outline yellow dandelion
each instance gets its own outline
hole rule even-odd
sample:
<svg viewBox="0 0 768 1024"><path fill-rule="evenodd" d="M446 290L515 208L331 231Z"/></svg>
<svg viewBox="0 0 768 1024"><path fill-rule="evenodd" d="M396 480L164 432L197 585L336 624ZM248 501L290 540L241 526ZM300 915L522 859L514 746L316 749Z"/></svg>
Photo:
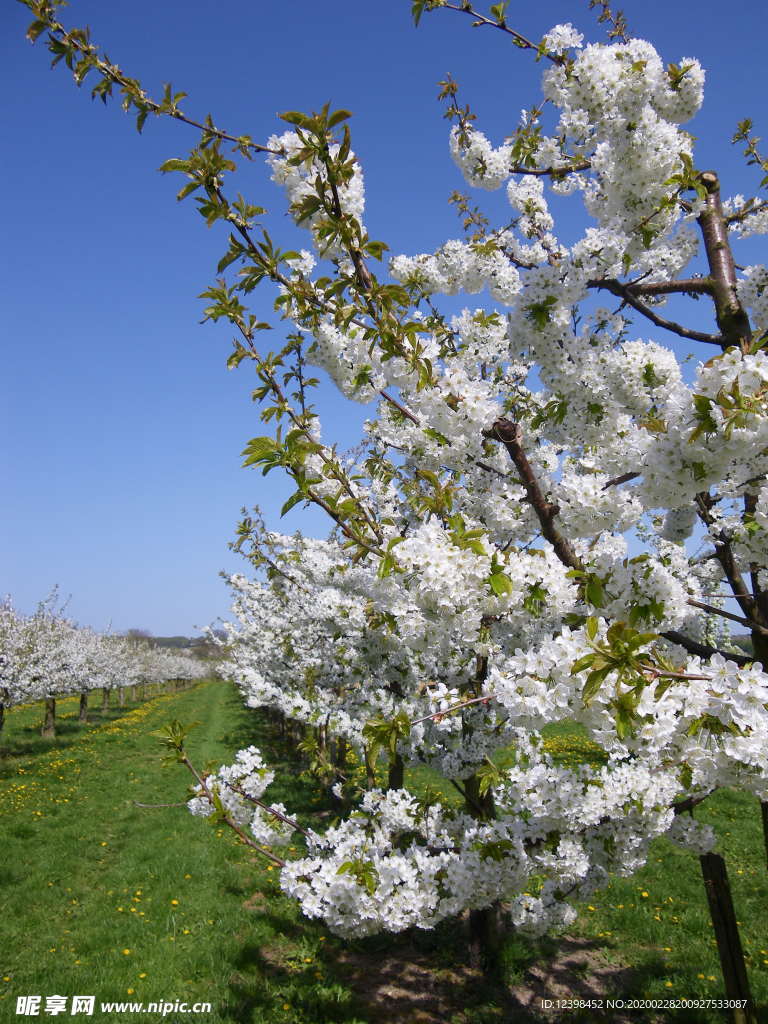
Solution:
<svg viewBox="0 0 768 1024"><path fill-rule="evenodd" d="M176 899L172 899L170 902L172 906L177 906L179 905L179 901Z"/></svg>
<svg viewBox="0 0 768 1024"><path fill-rule="evenodd" d="M131 950L128 948L126 948L122 950L123 955L129 955L131 954Z"/></svg>

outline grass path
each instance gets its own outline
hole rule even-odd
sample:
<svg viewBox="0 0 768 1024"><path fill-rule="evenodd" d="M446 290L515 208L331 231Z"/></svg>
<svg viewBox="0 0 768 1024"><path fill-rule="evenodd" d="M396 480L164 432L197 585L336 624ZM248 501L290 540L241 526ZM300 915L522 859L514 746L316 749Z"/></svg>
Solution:
<svg viewBox="0 0 768 1024"><path fill-rule="evenodd" d="M164 752L154 731L172 718L202 723L190 734L189 749L196 762L228 759L236 748L259 738L249 734L253 720L232 686L211 682L179 694L156 698L103 725L64 734L61 749L52 744L42 753L32 733L12 721L7 739L23 754L0 759L0 1021L15 1020L16 996L80 995L96 995L96 1019L161 1019L148 1015L99 1015L99 1001L210 1001L213 1013L195 1017L170 1014L165 1020L289 1022L305 1020L364 1024L348 1008L350 991L328 979L319 957L327 940L318 929L298 925L294 906L279 893L272 874L228 832L215 831L182 808L140 809L133 803L173 803L184 800L190 779L181 765L163 765ZM299 973L288 971L280 956L267 963L262 951L288 942L291 957L304 965ZM23 756L32 747L36 757Z"/></svg>
<svg viewBox="0 0 768 1024"><path fill-rule="evenodd" d="M167 763L156 730L172 719L197 723L187 746L196 765L229 761L235 750L254 742L278 772L269 795L318 828L330 809L257 714L245 709L234 686L212 682L138 705L92 712L93 725L78 725L76 701L62 702L59 739L43 742L36 733L40 709L20 707L9 716L6 756L0 758L0 1022L24 1020L14 1012L17 996L95 995L97 1020L160 1020L152 1014L100 1014L99 1002L210 1002L213 1011L198 1017L171 1012L164 1020L233 1024L493 1024L543 1018L523 1016L519 1007L538 1005L538 996L602 996L615 989L627 997L721 997L722 984L696 859L663 841L655 844L648 865L634 879L616 879L585 908L567 943L510 939L507 949L511 989L493 993L464 964L466 945L460 929L450 922L436 931L343 944L318 925L300 918L294 904L280 894L274 869L229 833L191 817L184 807L144 809L135 804L172 804L185 800L190 779L182 766ZM768 886L756 802L734 793L721 793L700 814L716 823L723 839L755 997L763 1007L768 1000ZM547 738L552 754L575 763L594 755L578 732L560 729ZM700 1010L658 1015L633 1012L631 1022L672 1020L698 1024L723 1020L721 1012ZM589 1012L558 1015L558 1020L611 1020ZM414 774L415 789L434 780ZM563 950L577 951L567 964Z"/></svg>

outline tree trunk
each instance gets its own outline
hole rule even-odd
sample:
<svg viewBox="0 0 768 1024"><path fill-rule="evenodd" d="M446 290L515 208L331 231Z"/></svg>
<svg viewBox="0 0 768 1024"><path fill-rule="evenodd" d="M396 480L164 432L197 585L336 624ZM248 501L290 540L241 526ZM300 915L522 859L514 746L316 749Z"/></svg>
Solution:
<svg viewBox="0 0 768 1024"><path fill-rule="evenodd" d="M347 750L347 745L346 738L342 736L339 736L336 742L336 747L335 751L334 764L336 768L343 772L346 766Z"/></svg>
<svg viewBox="0 0 768 1024"><path fill-rule="evenodd" d="M118 703L121 708L125 706L125 687L121 686L118 689Z"/></svg>
<svg viewBox="0 0 768 1024"><path fill-rule="evenodd" d="M745 1007L731 1010L734 1024L757 1024L757 1016L752 998L724 858L718 854L708 853L699 857L725 985L726 995L729 1000L741 1001Z"/></svg>
<svg viewBox="0 0 768 1024"><path fill-rule="evenodd" d="M750 633L755 660L762 663L764 670L768 671L768 637L760 632L754 631Z"/></svg>
<svg viewBox="0 0 768 1024"><path fill-rule="evenodd" d="M101 710L105 711L109 708L110 691L108 687L102 687L102 697Z"/></svg>
<svg viewBox="0 0 768 1024"><path fill-rule="evenodd" d="M469 952L470 964L481 971L489 981L498 982L502 979L502 961L501 957L502 943L506 930L505 914L499 901L495 901L491 906L478 910L470 910L469 915Z"/></svg>
<svg viewBox="0 0 768 1024"><path fill-rule="evenodd" d="M498 983L503 977L502 943L508 926L501 902L497 900L488 907L469 911L469 955L471 965L482 971L487 980ZM480 795L479 779L475 774L464 780L465 807L468 814L479 820L494 820L496 815L492 791L488 790L484 795Z"/></svg>
<svg viewBox="0 0 768 1024"><path fill-rule="evenodd" d="M138 697L137 686L133 685L131 688L131 701L136 704Z"/></svg>
<svg viewBox="0 0 768 1024"><path fill-rule="evenodd" d="M401 754L397 754L389 760L387 790L393 790L402 789L404 784L404 763Z"/></svg>
<svg viewBox="0 0 768 1024"><path fill-rule="evenodd" d="M88 694L87 691L83 691L80 695L78 720L82 723L87 722Z"/></svg>
<svg viewBox="0 0 768 1024"><path fill-rule="evenodd" d="M45 698L45 705L44 718L41 730L41 736L48 738L55 737L56 732L55 729L56 703L55 698Z"/></svg>
<svg viewBox="0 0 768 1024"><path fill-rule="evenodd" d="M766 866L768 869L768 801L761 801L761 813L766 860Z"/></svg>

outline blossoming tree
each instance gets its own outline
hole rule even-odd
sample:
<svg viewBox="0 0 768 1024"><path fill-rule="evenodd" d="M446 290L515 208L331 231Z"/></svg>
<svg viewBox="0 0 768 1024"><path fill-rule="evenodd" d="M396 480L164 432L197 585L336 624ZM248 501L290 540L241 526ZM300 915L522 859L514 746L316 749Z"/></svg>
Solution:
<svg viewBox="0 0 768 1024"><path fill-rule="evenodd" d="M696 164L694 139L683 127L703 103L704 71L691 56L670 64L599 2L610 41L587 45L572 25L559 25L534 42L509 25L504 2L481 11L469 0L414 0L415 21L436 8L465 15L538 59L543 96L496 145L481 131L450 77L443 82L452 154L472 190L505 190L511 216L497 228L464 195L455 195L465 232L432 252L395 256L377 273L387 247L365 231L363 178L344 110L283 114L286 130L260 143L190 118L170 89L158 100L99 53L86 33L60 24L56 0L24 0L36 16L29 37L47 34L50 51L105 100L116 90L139 121L164 115L201 128L201 145L162 167L185 177L179 198L194 194L204 220L229 230L217 281L205 292L207 319L228 321L238 332L229 366L249 363L259 380L255 395L276 432L248 442L245 464L287 473L296 487L284 510L303 502L322 507L335 527L330 542L283 539L243 519L238 542L271 577L266 585L234 580L242 626L235 643L235 673L254 703L278 703L308 720L321 715L352 742L389 747L392 758L434 764L465 793L466 810L418 800L401 785L367 792L354 813L324 835L306 831L307 857L283 864L282 887L347 936L433 923L468 908L487 935L497 901L505 900L518 927L539 931L573 918L569 901L642 864L652 837L668 832L698 853L711 876L714 837L683 813L723 785L740 786L766 802L768 723L768 383L768 269L739 265L733 251L740 238L768 230L768 202L722 195L717 172ZM295 822L261 798L272 773L253 749L215 777L199 778L195 811L219 813L262 843L283 839ZM257 227L262 208L228 190L235 161L265 154L295 222L308 230L308 250L282 251ZM362 446L347 457L322 439L309 367L321 367L344 399L372 406ZM562 720L579 722L605 753L604 764L575 771L553 763L542 748L541 728ZM249 295L264 281L277 286L276 310L290 328L283 348L267 353L258 342L265 325L248 307ZM584 231L568 243L551 214L552 198L579 207ZM712 323L686 326L664 308L689 298L704 300ZM483 293L483 305L449 317L440 297ZM727 644L726 621L748 632L753 653L737 652ZM737 129L751 162L768 169L747 121ZM692 373L683 365L681 344L696 346L701 359ZM499 770L493 756L502 747L515 751L512 768ZM270 643L253 639L263 621Z"/></svg>

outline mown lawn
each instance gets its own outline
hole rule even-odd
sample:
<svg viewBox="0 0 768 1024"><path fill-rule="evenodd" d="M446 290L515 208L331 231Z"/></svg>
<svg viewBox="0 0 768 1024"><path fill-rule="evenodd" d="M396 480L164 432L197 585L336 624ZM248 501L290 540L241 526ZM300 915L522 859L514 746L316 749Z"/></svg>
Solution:
<svg viewBox="0 0 768 1024"><path fill-rule="evenodd" d="M516 1008L516 994L528 985L528 968L556 963L561 950L556 939L534 944L511 938L506 949L510 988L493 990L464 966L466 944L461 927L446 926L434 932L342 943L317 924L303 920L278 889L275 870L228 832L192 818L183 807L140 808L136 804L174 804L184 801L189 780L182 766L166 763L156 730L171 719L201 723L190 734L189 749L196 764L229 760L236 749L255 742L279 771L270 793L317 829L335 812L324 794L302 777L293 756L258 715L246 710L233 686L214 681L139 705L92 712L90 726L78 725L76 701L62 702L60 738L44 742L35 733L40 708L17 709L9 717L0 765L0 906L0 1020L14 1020L17 995L96 995L95 1019L136 1020L141 1016L100 1014L99 1002L130 1001L211 1002L212 1013L197 1017L172 1013L164 1019L265 1024L479 1024L527 1019ZM600 964L609 991L612 965L620 994L645 998L721 996L723 988L696 858L659 841L645 870L633 879L616 880L586 906L570 938L589 951L588 964ZM768 1004L768 878L757 803L734 793L721 793L699 812L721 831L755 998ZM578 731L559 727L547 736L552 754L572 762L598 756ZM722 1021L722 1012L632 1013L632 1020ZM558 1015L560 1020L612 1020L592 1013ZM435 781L419 772L405 781L417 789Z"/></svg>

